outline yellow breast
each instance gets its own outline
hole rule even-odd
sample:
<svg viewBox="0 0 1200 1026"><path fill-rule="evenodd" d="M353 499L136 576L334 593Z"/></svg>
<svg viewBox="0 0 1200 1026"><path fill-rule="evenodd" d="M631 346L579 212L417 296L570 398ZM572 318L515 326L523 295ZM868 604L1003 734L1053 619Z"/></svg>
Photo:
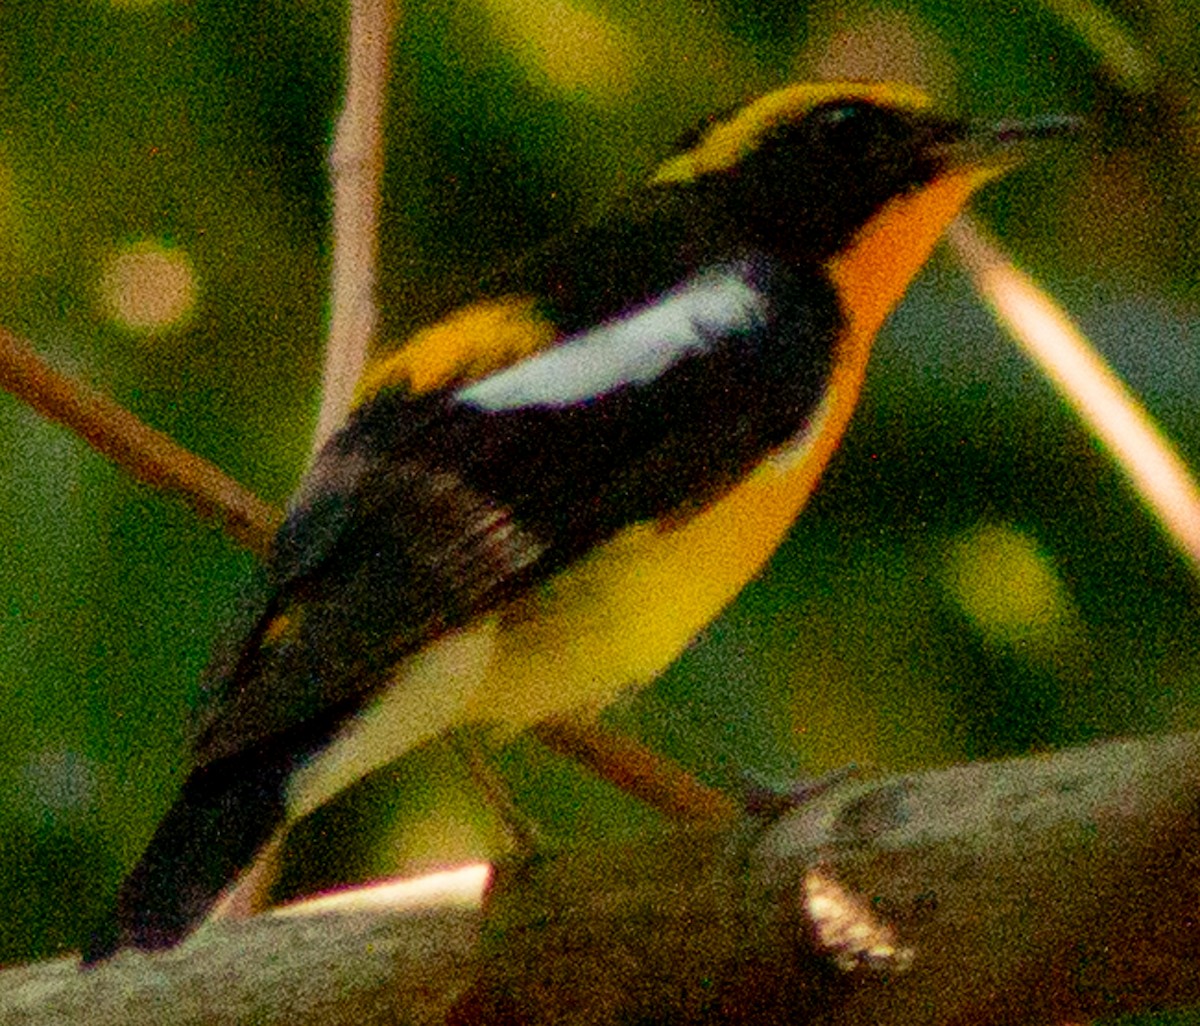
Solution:
<svg viewBox="0 0 1200 1026"><path fill-rule="evenodd" d="M485 675L466 702L467 718L519 730L554 714L602 708L628 687L648 684L678 657L691 640L758 574L785 535L815 483L834 445L819 453L824 430L812 430L793 448L765 462L741 485L698 515L676 524L641 523L627 529L534 592L502 610L497 620L495 649ZM828 402L819 413L825 429L839 404Z"/></svg>
<svg viewBox="0 0 1200 1026"><path fill-rule="evenodd" d="M993 170L970 169L887 205L828 267L847 316L825 396L803 434L790 446L766 459L737 487L699 513L673 524L641 523L626 529L530 594L401 662L388 687L309 765L294 775L288 789L289 818L304 815L362 776L447 729L470 723L490 724L513 733L551 716L602 708L627 688L646 684L664 670L761 570L797 517L842 437L856 404L874 335L950 220ZM507 318L509 310L498 308L487 314Z"/></svg>

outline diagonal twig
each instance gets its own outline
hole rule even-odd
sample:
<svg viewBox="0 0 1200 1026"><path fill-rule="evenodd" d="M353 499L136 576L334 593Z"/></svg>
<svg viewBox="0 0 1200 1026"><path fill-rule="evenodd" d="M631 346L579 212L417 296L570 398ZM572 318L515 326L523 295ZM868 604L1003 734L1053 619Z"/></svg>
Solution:
<svg viewBox="0 0 1200 1026"><path fill-rule="evenodd" d="M256 497L213 464L197 456L111 400L49 366L27 343L0 327L0 385L46 417L66 426L136 479L155 488L177 495L203 517L217 521L234 540L262 556L268 552L282 517L280 511ZM729 808L728 799L691 778L684 770L632 740L565 722L536 733L551 749L573 756L594 773L670 817L690 820L723 819Z"/></svg>
<svg viewBox="0 0 1200 1026"><path fill-rule="evenodd" d="M49 366L27 343L0 327L0 388L9 391L42 415L67 427L139 481L180 497L201 516L218 521L232 538L261 556L266 553L282 518L280 512L234 481L213 464L193 454L161 432L150 427L114 401Z"/></svg>
<svg viewBox="0 0 1200 1026"><path fill-rule="evenodd" d="M948 240L998 319L1075 411L1081 422L1100 441L1194 571L1200 575L1200 488L1180 455L1133 394L1061 309L1025 274L1015 267L975 221L962 217L949 228Z"/></svg>

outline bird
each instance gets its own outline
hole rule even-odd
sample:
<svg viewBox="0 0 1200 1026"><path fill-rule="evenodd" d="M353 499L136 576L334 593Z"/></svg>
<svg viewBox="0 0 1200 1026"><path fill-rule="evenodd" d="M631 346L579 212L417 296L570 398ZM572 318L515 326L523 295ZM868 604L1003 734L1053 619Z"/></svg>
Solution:
<svg viewBox="0 0 1200 1026"><path fill-rule="evenodd" d="M901 83L789 83L699 124L648 176L596 216L480 279L465 297L368 366L345 424L320 450L300 484L265 565L266 595L235 642L219 649L202 680L203 697L183 787L82 954L91 965L121 950L170 948L188 936L271 839L369 773L453 728L476 724L507 736L563 714L588 715L657 677L763 568L801 510L851 420L875 335L949 224L978 189L1020 162L1026 140L1047 132L1010 123L987 129L939 112L925 91Z"/></svg>

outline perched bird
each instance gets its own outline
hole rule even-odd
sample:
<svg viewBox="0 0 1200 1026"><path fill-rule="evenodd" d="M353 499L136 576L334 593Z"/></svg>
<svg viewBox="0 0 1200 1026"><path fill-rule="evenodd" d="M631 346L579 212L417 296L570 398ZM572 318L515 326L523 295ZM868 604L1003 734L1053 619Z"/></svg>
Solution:
<svg viewBox="0 0 1200 1026"><path fill-rule="evenodd" d="M828 83L787 86L707 123L647 181L595 220L553 240L480 286L467 303L418 331L368 371L350 419L319 454L296 495L268 562L270 596L239 648L207 671L208 707L194 739L190 774L84 957L93 962L126 945L150 949L174 945L194 927L270 838L366 774L449 728L477 722L513 732L558 714L600 709L626 689L651 682L761 569L802 507L850 420L874 335L946 227L978 187L1013 165L1019 127L984 132L934 112L923 92L899 84Z"/></svg>

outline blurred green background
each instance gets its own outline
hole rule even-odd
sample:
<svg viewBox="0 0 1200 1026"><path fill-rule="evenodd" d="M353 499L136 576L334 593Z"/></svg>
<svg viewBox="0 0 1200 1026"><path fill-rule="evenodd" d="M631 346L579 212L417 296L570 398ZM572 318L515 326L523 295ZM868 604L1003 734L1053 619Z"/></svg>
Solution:
<svg viewBox="0 0 1200 1026"><path fill-rule="evenodd" d="M1088 114L1094 131L991 189L976 209L1112 360L1194 465L1200 465L1200 22L1188 0L875 3L645 0L430 0L405 5L393 62L380 285L387 339L404 334L447 273L470 275L534 243L636 181L700 115L795 77L887 77L921 82L956 110L983 119L1062 111ZM1127 485L1027 361L1000 334L952 258L941 252L882 335L859 414L817 497L771 568L654 689L614 710L610 718L720 786L821 773L851 761L889 771L1058 747L1107 736L1183 729L1200 725L1200 591ZM270 500L282 504L301 472L317 407L331 240L326 155L342 86L345 8L332 0L8 0L0 6L0 322ZM252 558L181 506L133 483L68 433L0 394L0 962L37 958L72 948L140 849L182 777L186 720L200 671L252 568ZM375 776L297 831L280 893L487 855L499 834L449 753L436 745ZM501 757L521 803L554 839L637 830L653 816L524 740Z"/></svg>

